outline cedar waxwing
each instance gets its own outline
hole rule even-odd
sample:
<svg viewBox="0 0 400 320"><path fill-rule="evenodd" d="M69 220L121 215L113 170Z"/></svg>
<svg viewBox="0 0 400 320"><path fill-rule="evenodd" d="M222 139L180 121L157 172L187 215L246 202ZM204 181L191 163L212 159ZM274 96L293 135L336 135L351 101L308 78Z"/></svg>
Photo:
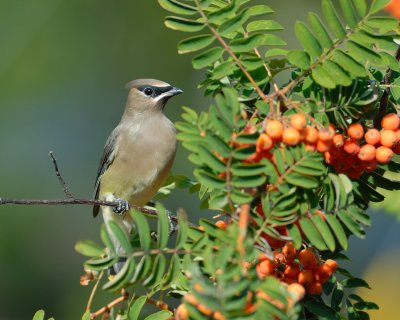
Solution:
<svg viewBox="0 0 400 320"><path fill-rule="evenodd" d="M159 80L149 79L137 79L126 84L129 92L125 110L117 127L113 130L106 143L98 171L95 186L95 199L110 201L116 201L121 204L116 208L104 206L101 209L106 226L110 220L117 222L129 236L132 228L132 220L129 214L123 214L127 209L128 205L144 206L151 199L161 186L170 171L176 152L176 131L174 125L165 115L163 111L166 102L173 96L182 93L182 90ZM114 238L113 240L117 253L123 253L121 246ZM96 205L93 209L94 217L98 214L100 207Z"/></svg>

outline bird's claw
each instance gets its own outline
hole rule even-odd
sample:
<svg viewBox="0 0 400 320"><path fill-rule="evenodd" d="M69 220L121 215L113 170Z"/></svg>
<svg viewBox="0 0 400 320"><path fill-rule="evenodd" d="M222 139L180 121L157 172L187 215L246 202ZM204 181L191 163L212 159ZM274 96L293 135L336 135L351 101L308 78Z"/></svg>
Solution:
<svg viewBox="0 0 400 320"><path fill-rule="evenodd" d="M166 210L167 216L168 216L169 224L169 234L170 236L174 234L177 230L178 228L176 224L174 222L172 218L173 215L172 214L169 210Z"/></svg>
<svg viewBox="0 0 400 320"><path fill-rule="evenodd" d="M127 211L129 208L129 204L126 200L122 199L116 199L115 201L119 204L115 207L113 207L113 211L118 214L120 215Z"/></svg>

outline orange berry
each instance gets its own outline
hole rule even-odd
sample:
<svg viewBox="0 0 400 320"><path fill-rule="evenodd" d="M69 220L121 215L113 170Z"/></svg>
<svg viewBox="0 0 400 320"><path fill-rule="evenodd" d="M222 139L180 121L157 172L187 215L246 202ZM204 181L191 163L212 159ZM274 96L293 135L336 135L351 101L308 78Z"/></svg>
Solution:
<svg viewBox="0 0 400 320"><path fill-rule="evenodd" d="M384 146L381 146L376 149L376 159L379 163L384 164L389 163L393 157L394 153L393 150Z"/></svg>
<svg viewBox="0 0 400 320"><path fill-rule="evenodd" d="M293 263L289 263L285 265L284 270L284 275L289 278L295 279L295 278L297 279L300 272L300 267L298 263L294 262Z"/></svg>
<svg viewBox="0 0 400 320"><path fill-rule="evenodd" d="M282 251L282 252L285 257L287 262L291 262L296 258L297 252L296 248L295 247L292 242L288 242L283 246Z"/></svg>
<svg viewBox="0 0 400 320"><path fill-rule="evenodd" d="M315 151L316 150L316 146L313 144L305 144L305 150L311 152Z"/></svg>
<svg viewBox="0 0 400 320"><path fill-rule="evenodd" d="M394 131L398 129L400 124L400 119L397 114L393 113L388 113L390 114L385 115L382 120L381 123L382 128L390 130L394 130Z"/></svg>
<svg viewBox="0 0 400 320"><path fill-rule="evenodd" d="M384 146L390 148L394 147L398 140L396 133L393 130L387 129L381 131L381 136L380 143Z"/></svg>
<svg viewBox="0 0 400 320"><path fill-rule="evenodd" d="M314 144L317 142L318 138L318 131L315 127L309 126L305 128L304 133L304 141L308 144Z"/></svg>
<svg viewBox="0 0 400 320"><path fill-rule="evenodd" d="M278 266L279 265L280 265L286 262L286 258L285 258L284 254L278 251L274 251L274 259Z"/></svg>
<svg viewBox="0 0 400 320"><path fill-rule="evenodd" d="M270 136L264 133L262 133L258 138L256 144L256 151L258 152L270 150L273 147L274 143Z"/></svg>
<svg viewBox="0 0 400 320"><path fill-rule="evenodd" d="M397 0L391 0L384 8L384 10L388 12L394 17L398 19L400 19L400 8L399 1Z"/></svg>
<svg viewBox="0 0 400 320"><path fill-rule="evenodd" d="M366 145L361 146L360 150L358 154L358 158L363 161L371 161L375 159L376 149L373 145L368 144L364 144Z"/></svg>
<svg viewBox="0 0 400 320"><path fill-rule="evenodd" d="M362 139L364 135L364 130L362 125L358 123L354 123L350 125L347 130L347 135L352 139L357 141Z"/></svg>
<svg viewBox="0 0 400 320"><path fill-rule="evenodd" d="M213 319L216 320L224 320L226 319L220 311L218 311L213 314Z"/></svg>
<svg viewBox="0 0 400 320"><path fill-rule="evenodd" d="M296 301L303 299L305 292L304 286L301 285L297 283L293 283L288 286L287 290Z"/></svg>
<svg viewBox="0 0 400 320"><path fill-rule="evenodd" d="M189 312L185 304L180 304L175 311L175 320L184 320L188 319L189 315Z"/></svg>
<svg viewBox="0 0 400 320"><path fill-rule="evenodd" d="M335 132L333 128L331 127L327 127L329 128L321 128L318 133L318 139L325 142L330 141L332 141L333 137L335 134Z"/></svg>
<svg viewBox="0 0 400 320"><path fill-rule="evenodd" d="M216 226L221 229L226 230L227 228L227 224L226 222L222 220L219 220L215 222L215 226Z"/></svg>
<svg viewBox="0 0 400 320"><path fill-rule="evenodd" d="M268 134L272 139L276 140L280 140L282 137L284 126L281 121L277 120L268 120L265 129L266 134Z"/></svg>
<svg viewBox="0 0 400 320"><path fill-rule="evenodd" d="M189 293L188 293L184 296L184 300L188 303L193 305L197 305L198 302L196 298L193 294Z"/></svg>
<svg viewBox="0 0 400 320"><path fill-rule="evenodd" d="M380 132L377 129L373 128L374 129L370 129L366 132L364 137L366 142L371 145L375 145L380 142L381 136Z"/></svg>
<svg viewBox="0 0 400 320"><path fill-rule="evenodd" d="M311 248L307 248L300 251L298 256L299 260L305 269L315 269L317 266L317 258L314 252Z"/></svg>
<svg viewBox="0 0 400 320"><path fill-rule="evenodd" d="M343 135L339 133L337 133L333 136L332 143L336 148L339 148L343 146L344 142L344 140L345 140Z"/></svg>
<svg viewBox="0 0 400 320"><path fill-rule="evenodd" d="M323 263L328 266L334 271L338 268L338 265L337 261L336 261L332 259L328 259Z"/></svg>
<svg viewBox="0 0 400 320"><path fill-rule="evenodd" d="M318 267L317 274L322 278L329 278L333 273L333 271L331 267L328 266L330 265L324 264L323 264Z"/></svg>
<svg viewBox="0 0 400 320"><path fill-rule="evenodd" d="M276 274L275 273L276 263L272 261L267 259L267 260L262 261L257 264L256 269L258 276L262 279L266 277L264 276Z"/></svg>
<svg viewBox="0 0 400 320"><path fill-rule="evenodd" d="M343 147L343 149L346 153L355 156L353 155L357 155L360 149L360 146L358 142L352 139L347 139L344 144Z"/></svg>
<svg viewBox="0 0 400 320"><path fill-rule="evenodd" d="M299 131L297 130L293 127L290 127L283 130L282 139L284 143L288 145L293 146L297 145L300 141L301 139Z"/></svg>
<svg viewBox="0 0 400 320"><path fill-rule="evenodd" d="M211 309L201 304L198 304L197 306L197 310L201 312L203 314L208 317L212 316L213 312Z"/></svg>
<svg viewBox="0 0 400 320"><path fill-rule="evenodd" d="M311 295L321 295L322 293L323 288L321 283L316 281L314 282L312 282L307 288L307 293Z"/></svg>
<svg viewBox="0 0 400 320"><path fill-rule="evenodd" d="M292 127L299 131L303 131L306 127L307 125L307 121L304 115L297 113L298 114L293 114L290 119L290 123Z"/></svg>
<svg viewBox="0 0 400 320"><path fill-rule="evenodd" d="M298 275L298 283L304 286L307 286L313 282L314 277L313 272L312 270L305 269L301 271L300 271Z"/></svg>
<svg viewBox="0 0 400 320"><path fill-rule="evenodd" d="M316 146L316 150L319 152L323 153L328 152L331 146L331 140L324 141L322 140L318 140Z"/></svg>

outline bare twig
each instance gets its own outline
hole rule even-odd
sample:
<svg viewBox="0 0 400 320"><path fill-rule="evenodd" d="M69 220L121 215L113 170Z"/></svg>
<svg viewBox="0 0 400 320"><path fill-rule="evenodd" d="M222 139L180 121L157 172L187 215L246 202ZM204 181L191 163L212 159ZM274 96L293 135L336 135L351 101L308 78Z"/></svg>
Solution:
<svg viewBox="0 0 400 320"><path fill-rule="evenodd" d="M73 199L74 197L70 191L69 190L66 184L64 179L62 177L58 167L57 161L53 153L53 151L51 151L50 150L49 155L51 158L54 166L55 172L60 184L62 187L64 192L67 197Z"/></svg>
<svg viewBox="0 0 400 320"><path fill-rule="evenodd" d="M95 312L90 315L90 319L94 319L100 315L104 314L105 313L109 313L111 309L120 303L128 299L129 295L129 293L123 289L121 295L122 293L122 295Z"/></svg>
<svg viewBox="0 0 400 320"><path fill-rule="evenodd" d="M93 302L94 296L98 287L99 284L104 274L104 269L99 275L89 297L86 308L86 311L90 310L92 302Z"/></svg>

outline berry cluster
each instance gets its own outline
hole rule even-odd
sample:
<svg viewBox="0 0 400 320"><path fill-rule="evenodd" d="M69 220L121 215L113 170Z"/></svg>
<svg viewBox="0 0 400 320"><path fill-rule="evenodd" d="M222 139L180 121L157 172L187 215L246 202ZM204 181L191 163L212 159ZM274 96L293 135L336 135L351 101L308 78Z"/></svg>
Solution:
<svg viewBox="0 0 400 320"><path fill-rule="evenodd" d="M307 124L307 120L305 116L301 114L292 114L287 122L275 119L266 120L265 131L259 135L256 144L256 153L244 161L249 163L258 162L265 157L274 161L271 151L275 146L282 146L282 144L290 146L294 146L304 142L306 150L313 151L317 151L324 154L324 158L326 163L334 168L336 172L347 174L351 179L356 179L365 171L374 171L378 164L385 164L390 162L395 154L400 153L400 119L396 113L389 113L382 120L380 132L377 128L372 128L365 130L362 124L358 123L354 123L349 126L346 133L340 132L331 124L330 127L317 129L316 127Z"/></svg>
<svg viewBox="0 0 400 320"><path fill-rule="evenodd" d="M346 136L339 133L334 134L332 145L328 152L324 153L325 162L334 167L335 171L339 173L346 173L350 178L355 179L359 177L364 171L374 171L378 164L385 164L390 162L395 154L400 153L400 118L394 113L390 113L383 118L381 124L382 128L380 131L375 128L365 129L360 123L353 123L348 127Z"/></svg>
<svg viewBox="0 0 400 320"><path fill-rule="evenodd" d="M312 248L305 248L298 252L291 242L287 242L281 249L273 250L274 258L272 259L261 253L256 268L258 276L262 279L268 276L274 276L283 282L290 284L297 283L303 286L308 294L313 295L320 295L322 292L322 287L324 283L328 281L336 269L338 265L335 260L329 259L322 263Z"/></svg>

